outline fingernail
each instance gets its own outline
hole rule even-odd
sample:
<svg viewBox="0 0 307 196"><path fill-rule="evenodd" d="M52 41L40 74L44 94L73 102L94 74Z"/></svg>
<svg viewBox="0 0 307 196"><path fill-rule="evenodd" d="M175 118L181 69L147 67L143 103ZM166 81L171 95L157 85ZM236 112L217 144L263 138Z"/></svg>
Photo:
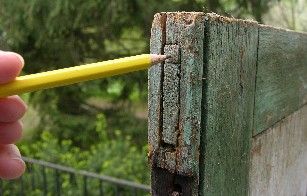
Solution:
<svg viewBox="0 0 307 196"><path fill-rule="evenodd" d="M20 61L22 65L23 68L25 63L25 62L23 58L20 54L14 52L6 51L4 52L15 55L17 58L18 56L18 58Z"/></svg>
<svg viewBox="0 0 307 196"><path fill-rule="evenodd" d="M17 159L22 160L22 158L19 150L17 146L12 144L8 146L12 149L11 150L10 155L11 159Z"/></svg>
<svg viewBox="0 0 307 196"><path fill-rule="evenodd" d="M16 53L14 53L19 59L21 61L22 65L23 68L25 63L25 62L22 56Z"/></svg>
<svg viewBox="0 0 307 196"><path fill-rule="evenodd" d="M12 158L12 160L13 160L20 163L20 164L23 168L22 167L23 172L22 173L24 172L26 168L26 164L24 160L21 158Z"/></svg>

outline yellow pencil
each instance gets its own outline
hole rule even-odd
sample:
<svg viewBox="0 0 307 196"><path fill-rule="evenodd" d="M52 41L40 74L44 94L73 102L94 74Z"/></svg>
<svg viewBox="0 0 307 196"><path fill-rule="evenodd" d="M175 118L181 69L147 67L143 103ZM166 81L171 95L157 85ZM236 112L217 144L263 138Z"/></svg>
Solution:
<svg viewBox="0 0 307 196"><path fill-rule="evenodd" d="M28 75L18 77L12 82L6 84L0 85L0 97L4 97L12 95L25 93L39 90L67 85L80 82L107 77L145 69L146 69L152 65L163 61L168 57L165 55L143 54L140 55L112 60L94 63L61 69Z"/></svg>

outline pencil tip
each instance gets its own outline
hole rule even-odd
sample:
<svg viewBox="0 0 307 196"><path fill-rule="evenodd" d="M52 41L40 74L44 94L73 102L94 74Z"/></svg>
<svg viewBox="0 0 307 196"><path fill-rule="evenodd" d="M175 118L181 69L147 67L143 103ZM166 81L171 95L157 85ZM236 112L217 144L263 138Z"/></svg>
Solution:
<svg viewBox="0 0 307 196"><path fill-rule="evenodd" d="M169 55L163 55L151 54L151 61L152 65L160 63L164 61L169 58L171 58L171 56Z"/></svg>

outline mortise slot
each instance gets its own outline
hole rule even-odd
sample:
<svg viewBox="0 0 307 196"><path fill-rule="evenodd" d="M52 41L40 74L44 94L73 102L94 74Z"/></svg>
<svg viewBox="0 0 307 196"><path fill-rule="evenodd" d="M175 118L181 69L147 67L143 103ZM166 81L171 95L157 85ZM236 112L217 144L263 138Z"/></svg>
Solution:
<svg viewBox="0 0 307 196"><path fill-rule="evenodd" d="M174 144L170 144L166 143L163 141L161 143L161 147L165 148L166 149L174 149L175 151L175 145Z"/></svg>
<svg viewBox="0 0 307 196"><path fill-rule="evenodd" d="M173 192L180 194L178 195L182 194L182 188L180 184L174 184L174 191Z"/></svg>

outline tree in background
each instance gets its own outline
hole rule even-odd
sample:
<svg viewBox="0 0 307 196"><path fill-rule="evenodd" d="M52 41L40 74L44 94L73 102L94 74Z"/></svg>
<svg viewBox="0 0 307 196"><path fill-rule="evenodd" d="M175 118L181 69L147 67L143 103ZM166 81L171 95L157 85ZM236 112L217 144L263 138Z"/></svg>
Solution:
<svg viewBox="0 0 307 196"><path fill-rule="evenodd" d="M222 0L208 0L207 3L207 8L206 10L210 12L211 11L225 15L228 15L240 18L245 17L251 16L257 21L261 23L263 23L263 15L269 10L269 6L271 2L276 1L274 0L236 0L232 1Z"/></svg>
<svg viewBox="0 0 307 196"><path fill-rule="evenodd" d="M305 0L286 0L282 1L279 1L275 3L270 6L270 10L263 17L266 24L287 28L292 30L301 31L307 31L307 1Z"/></svg>

